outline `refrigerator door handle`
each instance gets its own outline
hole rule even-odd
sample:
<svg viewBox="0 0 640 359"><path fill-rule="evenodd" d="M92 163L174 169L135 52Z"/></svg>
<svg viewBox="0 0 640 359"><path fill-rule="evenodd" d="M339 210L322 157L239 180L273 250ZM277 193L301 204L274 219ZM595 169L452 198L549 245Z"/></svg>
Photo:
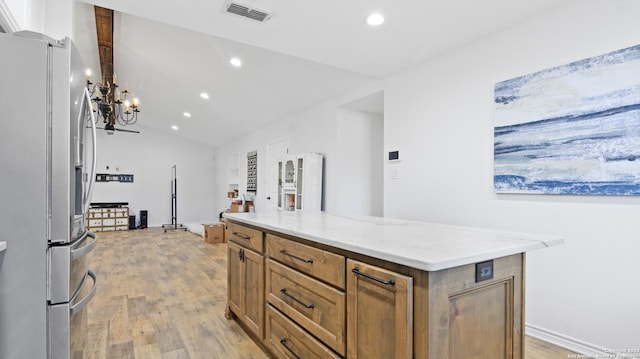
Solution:
<svg viewBox="0 0 640 359"><path fill-rule="evenodd" d="M88 270L87 274L91 277L93 281L93 285L90 291L86 296L76 303L70 307L70 311L69 315L72 316L76 314L82 310L91 300L95 294L97 286L97 279L96 275L92 270Z"/></svg>
<svg viewBox="0 0 640 359"><path fill-rule="evenodd" d="M84 96L87 102L87 108L90 115L92 132L92 158L91 175L89 181L89 186L86 195L84 206L84 213L87 214L90 204L95 182L97 161L97 148L96 137L97 139L95 120L95 116L91 108L91 96L89 93L88 89L85 88L84 92Z"/></svg>
<svg viewBox="0 0 640 359"><path fill-rule="evenodd" d="M97 243L97 238L95 234L93 232L87 231L85 237L87 236L92 238L92 241L88 244L78 249L72 249L70 252L70 259L73 260L81 257L87 254L93 250L96 247ZM78 242L82 242L82 240Z"/></svg>

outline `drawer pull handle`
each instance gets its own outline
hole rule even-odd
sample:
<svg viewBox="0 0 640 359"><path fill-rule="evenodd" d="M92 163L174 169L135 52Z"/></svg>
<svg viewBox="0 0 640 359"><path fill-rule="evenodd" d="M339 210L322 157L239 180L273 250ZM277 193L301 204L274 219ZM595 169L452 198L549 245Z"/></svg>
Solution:
<svg viewBox="0 0 640 359"><path fill-rule="evenodd" d="M280 342L285 348L286 349L297 359L301 359L300 356L299 356L287 345L288 341L286 338L282 338L280 341Z"/></svg>
<svg viewBox="0 0 640 359"><path fill-rule="evenodd" d="M352 272L357 275L367 278L382 284L394 286L396 282L392 279L388 280L383 280L367 274L360 271L358 267L352 269Z"/></svg>
<svg viewBox="0 0 640 359"><path fill-rule="evenodd" d="M303 262L306 263L312 264L313 263L313 259L305 259L291 254L287 253L285 249L282 249L279 251L280 253L298 260Z"/></svg>
<svg viewBox="0 0 640 359"><path fill-rule="evenodd" d="M295 301L302 305L306 308L308 309L312 309L316 307L315 306L314 304L307 304L303 302L297 298L288 293L286 288L282 288L280 291L281 293Z"/></svg>
<svg viewBox="0 0 640 359"><path fill-rule="evenodd" d="M236 236L246 240L250 240L251 238L251 237L246 235L242 233L236 232L232 232L232 234Z"/></svg>

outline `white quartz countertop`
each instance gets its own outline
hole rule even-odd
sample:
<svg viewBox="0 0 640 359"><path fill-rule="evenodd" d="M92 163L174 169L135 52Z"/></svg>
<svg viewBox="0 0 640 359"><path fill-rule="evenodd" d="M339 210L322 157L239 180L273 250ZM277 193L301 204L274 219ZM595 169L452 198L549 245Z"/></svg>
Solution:
<svg viewBox="0 0 640 359"><path fill-rule="evenodd" d="M486 229L374 217L348 217L322 212L279 212L269 213L225 213L224 217L236 222L243 223L305 239L319 243L427 271L435 271L562 244L562 237L501 231Z"/></svg>
<svg viewBox="0 0 640 359"><path fill-rule="evenodd" d="M7 242L3 241L0 241L0 253L4 251L5 249L6 251L7 246Z"/></svg>

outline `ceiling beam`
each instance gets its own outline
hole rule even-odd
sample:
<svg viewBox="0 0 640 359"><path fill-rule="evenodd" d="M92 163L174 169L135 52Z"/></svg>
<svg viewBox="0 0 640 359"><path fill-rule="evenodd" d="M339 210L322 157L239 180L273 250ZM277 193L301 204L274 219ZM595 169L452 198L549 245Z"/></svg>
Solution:
<svg viewBox="0 0 640 359"><path fill-rule="evenodd" d="M103 86L109 84L109 88L114 89L113 84L113 76L114 72L113 65L113 10L96 6L94 6L96 26L101 73L102 77L101 82ZM108 117L103 120L107 126L113 126L115 123L115 117L112 110ZM108 96L112 104L114 97L114 91L109 91Z"/></svg>
<svg viewBox="0 0 640 359"><path fill-rule="evenodd" d="M104 8L98 6L94 6L95 14L97 36L101 70L103 84L107 82L111 83L113 78L113 10Z"/></svg>

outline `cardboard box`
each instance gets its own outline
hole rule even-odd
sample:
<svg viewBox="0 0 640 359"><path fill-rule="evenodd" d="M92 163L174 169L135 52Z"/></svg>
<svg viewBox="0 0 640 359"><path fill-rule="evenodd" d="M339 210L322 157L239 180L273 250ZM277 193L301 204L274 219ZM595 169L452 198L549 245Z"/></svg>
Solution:
<svg viewBox="0 0 640 359"><path fill-rule="evenodd" d="M225 223L217 223L215 224L204 224L204 241L211 244L220 243L224 243L225 241L224 235Z"/></svg>
<svg viewBox="0 0 640 359"><path fill-rule="evenodd" d="M243 206L241 201L235 201L231 203L230 208L230 213L234 213L249 212L249 208L254 206L253 201L245 201L245 205Z"/></svg>
<svg viewBox="0 0 640 359"><path fill-rule="evenodd" d="M232 203L230 207L230 212L232 213L236 213L245 212L246 210L246 205L244 206L241 204L236 204Z"/></svg>

